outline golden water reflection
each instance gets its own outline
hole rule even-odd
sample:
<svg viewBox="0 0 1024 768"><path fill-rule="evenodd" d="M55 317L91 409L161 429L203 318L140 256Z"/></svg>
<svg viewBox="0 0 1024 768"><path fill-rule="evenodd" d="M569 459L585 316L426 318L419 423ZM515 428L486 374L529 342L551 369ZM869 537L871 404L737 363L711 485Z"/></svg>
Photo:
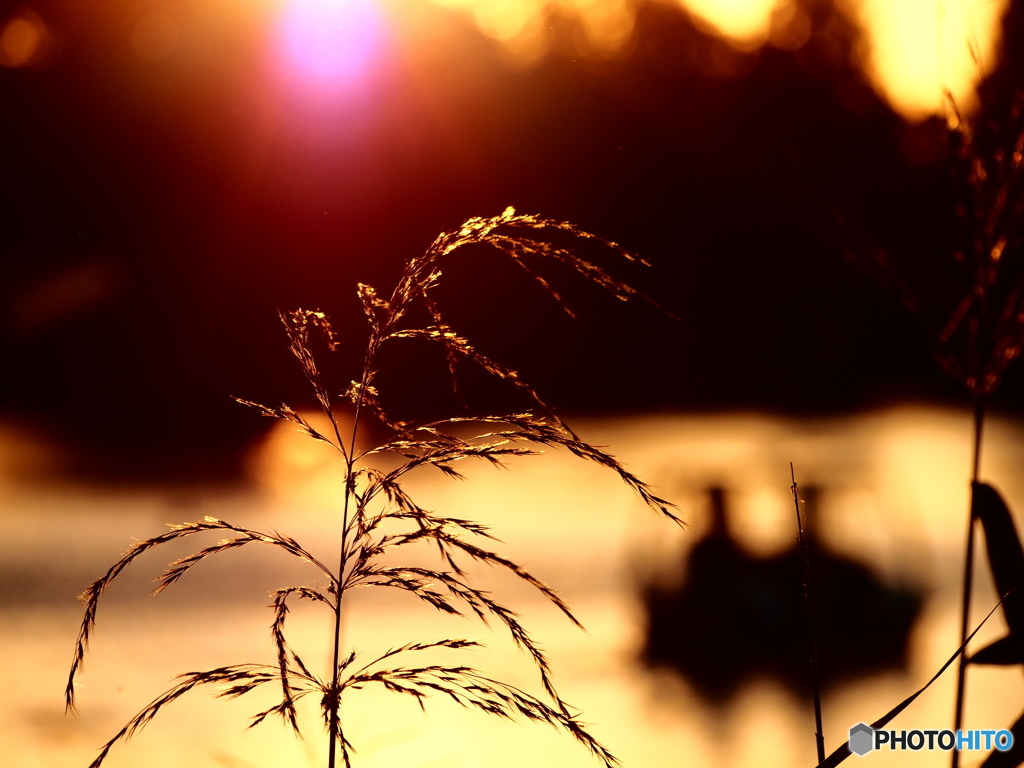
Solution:
<svg viewBox="0 0 1024 768"><path fill-rule="evenodd" d="M929 590L923 614L912 634L909 671L876 675L840 689L825 700L825 733L830 749L843 741L850 725L879 716L926 681L952 652L957 634L957 586L966 506L971 426L967 412L906 407L829 420L784 419L755 414L649 416L575 423L583 438L606 446L680 505L693 530L676 530L652 514L609 474L563 454L517 461L506 471L470 466L465 483L423 475L409 488L425 506L489 522L507 545L504 552L559 589L589 630L584 635L525 588L482 574L515 607L552 658L561 692L627 767L814 765L813 722L808 706L769 678L753 681L722 709L710 709L684 682L666 673L649 673L636 662L644 623L636 586L654 571L682 558L707 525L704 491L712 483L729 489L735 498L733 528L748 549L764 555L790 546L793 535L788 463L793 460L801 483L819 487L820 533L830 546ZM143 558L108 595L82 682L80 719L63 718L61 696L79 617L72 595L104 570L131 539L158 534L164 524L214 515L251 527L278 528L330 558L337 523L336 470L328 451L281 425L252 459L259 472L252 492L88 491L9 478L0 484L5 535L0 541L2 616L0 623L0 727L9 766L86 766L98 747L177 673L244 661L273 663L267 591L308 578L275 550L226 552L156 599L146 599L147 581L178 549ZM538 725L512 725L435 701L425 714L393 695L367 691L351 698L344 715L360 768L553 765L583 768L597 764L573 741ZM318 766L324 762L321 726L314 711L303 712L309 736L299 743L274 722L246 732L247 717L275 702L271 691L228 703L197 693L168 707L143 733L111 754L108 766ZM368 653L407 641L467 635L492 646L467 660L495 676L537 691L536 674L500 633L491 635L473 623L444 620L396 595L360 592L350 605L346 635ZM1024 685L1013 672L982 670L970 674L967 727L1003 728L1018 716ZM1024 423L996 420L988 430L983 472L1017 508L1024 502ZM953 676L948 674L894 722L900 728L944 728L951 721ZM296 607L288 621L293 642L309 664L327 659L327 618L313 607ZM941 753L873 754L875 766L946 764ZM975 605L979 619L996 599L986 572L981 575ZM17 449L18 436L0 437L0 468ZM998 615L981 640L1004 631Z"/></svg>

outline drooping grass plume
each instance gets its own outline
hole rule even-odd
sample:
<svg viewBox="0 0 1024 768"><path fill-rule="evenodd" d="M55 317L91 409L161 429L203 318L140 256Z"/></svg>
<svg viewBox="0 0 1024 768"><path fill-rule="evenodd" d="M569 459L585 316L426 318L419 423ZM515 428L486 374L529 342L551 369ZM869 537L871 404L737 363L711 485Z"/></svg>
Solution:
<svg viewBox="0 0 1024 768"><path fill-rule="evenodd" d="M564 222L517 214L510 208L497 217L470 219L457 230L441 234L422 255L409 261L388 299L363 283L357 289L369 331L359 377L346 384L324 381L317 355L337 351L340 341L324 312L299 310L281 315L290 348L329 427L320 430L289 404L270 406L235 398L267 416L289 421L310 438L331 446L343 470L339 484L338 561L332 566L321 561L288 535L250 530L209 517L137 543L81 595L86 608L65 693L69 711L75 708L75 685L96 620L100 597L119 574L142 554L172 540L217 530L228 537L169 564L156 581L155 595L175 583L205 559L253 543L269 544L303 561L320 586L290 585L272 592L274 664L240 664L182 675L176 685L148 705L103 747L92 768L98 768L116 742L130 737L166 706L201 684L221 685L221 696L237 697L271 681L280 687L280 702L254 716L253 726L277 715L298 735L301 729L296 702L314 693L328 730L327 766L351 765L353 746L342 726L342 706L347 697L372 685L413 698L421 705L436 695L498 717L541 722L566 731L608 768L618 762L586 729L557 691L549 661L516 612L476 585L468 565L474 563L502 570L531 586L578 627L580 622L556 592L496 549L499 543L485 524L424 509L402 486L408 473L432 469L460 479L459 462L478 459L500 467L508 457L537 455L548 449L561 449L611 470L652 509L679 524L674 507L606 452L581 440L552 410L518 372L480 352L449 323L435 295L448 255L468 245L485 245L518 265L556 302L571 314L558 292L542 274L545 260L557 262L621 300L647 297L569 249L545 242L543 235L556 234L596 242L626 261L643 263L619 247ZM396 589L444 614L470 616L500 628L535 665L542 693L536 696L461 664L405 666L400 658L433 648L464 652L477 646L476 641L457 639L414 641L393 649L357 669L355 649L343 654L341 624L345 596L354 588ZM389 416L378 383L381 347L395 343L425 342L440 347L456 392L462 366L472 366L506 382L525 396L532 407L503 414L462 412L424 422L401 422ZM326 671L304 661L288 641L285 622L296 601L325 606L333 618L332 657ZM437 565L405 565L384 554L410 550L434 549ZM374 446L360 448L367 419L374 419L388 434ZM346 407L351 415L351 428L344 430L336 409ZM371 463L385 454L393 458L386 471Z"/></svg>

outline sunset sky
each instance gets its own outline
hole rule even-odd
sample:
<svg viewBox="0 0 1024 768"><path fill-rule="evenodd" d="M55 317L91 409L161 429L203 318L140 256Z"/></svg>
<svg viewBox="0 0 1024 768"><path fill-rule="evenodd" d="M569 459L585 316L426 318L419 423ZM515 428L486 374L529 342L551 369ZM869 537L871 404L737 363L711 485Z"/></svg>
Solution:
<svg viewBox="0 0 1024 768"><path fill-rule="evenodd" d="M946 285L953 217L943 147L947 89L964 115L979 109L974 85L1001 62L1003 2L847 2L843 0L638 2L623 0L438 0L434 3L375 0L181 0L81 4L29 1L0 18L0 67L9 154L3 203L1 339L9 373L0 386L0 411L103 455L149 444L179 457L187 445L210 467L262 428L230 404L228 394L280 400L291 385L276 310L316 306L357 330L356 281L389 288L402 262L469 216L495 214L508 207L574 223L645 257L653 268L623 272L681 320L563 286L581 312L574 324L483 257L452 268L451 304L480 346L524 368L556 404L591 412L700 407L841 410L907 397L955 399L958 393L931 362L934 317L912 318L846 258L883 251L910 270ZM194 445L193 421L210 424L203 446ZM936 290L935 318L949 311L949 297Z"/></svg>
<svg viewBox="0 0 1024 768"><path fill-rule="evenodd" d="M19 0L0 9L0 135L4 143L0 205L0 649L0 728L18 765L70 768L82 763L177 671L274 658L267 593L310 579L301 563L219 555L154 601L145 597L165 561L146 553L111 591L82 684L82 718L64 717L61 695L82 613L74 597L129 545L207 515L295 537L346 572L347 490L379 476L396 479L422 509L494 525L498 548L578 605L587 635L546 604L494 580L536 628L575 704L633 768L675 768L683 756L711 768L813 764L809 698L778 676L805 627L784 617L800 586L796 574L794 477L811 501L816 561L856 572L878 606L903 601L892 657L827 695L829 749L859 717L869 722L929 679L958 645L961 563L971 463L1019 512L1024 491L1024 366L1024 270L1018 224L1024 220L1024 0ZM536 249L522 259L543 281L476 244L446 254L435 297L450 325L480 352L513 368L572 426L677 505L688 526L674 527L642 506L646 487L547 422L520 437L549 455L509 457L508 473L477 460L488 435L461 443L465 483L422 466L387 475L413 445L345 461L387 432L386 425L336 407L353 391L380 398L391 417L422 423L430 416L509 414L536 404L520 390L466 365L453 393L444 352L418 338L383 345L373 391L359 389L369 312L438 234L515 208L598 236L551 238L646 295L624 303ZM373 697L345 712L365 767L498 765L592 765L573 740L465 718L455 707L426 715ZM115 753L118 766L322 764L318 691L304 715L314 736L301 744L277 725L241 736L252 705L191 698ZM369 589L344 614L297 610L288 627L320 669L335 670L331 647L391 647L450 628ZM316 400L288 348L281 312L320 309L333 319L335 354L316 357L332 402L320 428L352 447L334 450L295 426ZM705 696L696 679L655 669L654 638L673 622L696 633L734 682ZM1003 727L1019 714L1022 680L971 668L968 727ZM946 727L956 684L948 674L905 714L910 727ZM971 393L949 373L973 363L980 376L1009 368L972 431ZM500 632L483 665L530 687L514 642ZM973 623L998 601L979 542ZM348 536L419 524L407 543L425 543L423 517L408 513L378 528L349 524ZM832 600L828 629L847 639L851 599ZM786 651L754 664L742 644L769 648L767 625ZM271 420L231 398L297 408ZM978 638L986 643L1007 630L998 615ZM835 670L851 673L850 654L831 648ZM483 432L524 420L479 419ZM423 306L408 326L438 322ZM692 587L702 614L679 598Z"/></svg>

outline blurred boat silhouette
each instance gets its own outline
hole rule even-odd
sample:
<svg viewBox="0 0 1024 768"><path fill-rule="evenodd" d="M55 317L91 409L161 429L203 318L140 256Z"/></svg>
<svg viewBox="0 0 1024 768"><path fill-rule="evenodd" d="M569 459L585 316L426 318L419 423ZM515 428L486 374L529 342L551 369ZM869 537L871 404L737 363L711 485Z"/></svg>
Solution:
<svg viewBox="0 0 1024 768"><path fill-rule="evenodd" d="M712 524L706 536L695 546L684 565L685 578L678 588L648 583L642 596L649 621L643 657L647 665L672 669L684 676L701 696L710 701L727 701L751 677L772 676L797 693L811 689L802 590L800 556L795 539L792 547L773 557L757 557L744 550L730 534L727 518L727 492L721 487L709 488ZM906 667L909 634L922 606L922 593L903 585L888 583L863 563L830 551L813 538L811 542L811 573L817 641L823 686L827 688L862 675ZM811 513L816 515L819 492L812 488L802 491Z"/></svg>

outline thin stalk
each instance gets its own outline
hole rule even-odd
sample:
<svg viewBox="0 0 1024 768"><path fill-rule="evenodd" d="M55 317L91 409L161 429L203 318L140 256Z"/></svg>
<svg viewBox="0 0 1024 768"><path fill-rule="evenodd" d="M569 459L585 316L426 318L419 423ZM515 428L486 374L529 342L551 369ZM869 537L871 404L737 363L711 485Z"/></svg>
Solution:
<svg viewBox="0 0 1024 768"><path fill-rule="evenodd" d="M332 677L329 722L329 737L328 768L335 768L337 747L340 731L339 661L340 656L342 604L344 592L344 579L348 556L348 542L350 501L354 492L354 469L356 458L356 446L363 392L371 369L375 348L374 340L371 340L364 362L360 385L360 395L356 400L345 470L345 492L343 508L342 535L338 571L338 586L335 604L335 616L332 661ZM338 424L333 414L328 412L339 446L343 443Z"/></svg>
<svg viewBox="0 0 1024 768"><path fill-rule="evenodd" d="M811 564L809 535L804 528L805 514L801 515L801 504L793 464L790 463L792 484L791 489L793 495L798 527L798 542L801 553L801 562L806 633L809 650L809 660L812 688L816 730L815 735L818 764L824 763L825 755L819 675L819 661L818 657L811 585Z"/></svg>
<svg viewBox="0 0 1024 768"><path fill-rule="evenodd" d="M336 768L336 749L340 725L339 716L340 701L338 692L339 684L339 673L342 602L344 573L347 562L347 542L343 534L341 545L338 574L338 586L335 604L335 614L332 662L332 678L330 700L328 768ZM347 523L350 499L349 484L352 472L352 461L350 457L346 462L346 489L343 510L343 531L347 529Z"/></svg>
<svg viewBox="0 0 1024 768"><path fill-rule="evenodd" d="M974 439L972 469L972 498L968 525L963 582L961 625L961 645L965 644L968 634L973 579L976 520L976 512L973 501L973 485L979 481L982 440L984 421L984 396L979 394L975 396L974 409ZM967 654L963 653L958 660L954 732L960 731L962 726L965 697ZM951 768L959 768L959 750L951 750Z"/></svg>
<svg viewBox="0 0 1024 768"><path fill-rule="evenodd" d="M345 495L343 507L343 531L338 571L338 585L334 608L335 617L332 662L329 725L329 741L328 764L329 768L336 768L336 746L339 729L339 712L340 702L338 698L341 624L341 616L344 574L347 561L347 541L344 533L347 529L347 525L350 497L349 485L352 473L352 459L350 454L346 459L345 486ZM340 442L337 425L335 422L335 433Z"/></svg>

